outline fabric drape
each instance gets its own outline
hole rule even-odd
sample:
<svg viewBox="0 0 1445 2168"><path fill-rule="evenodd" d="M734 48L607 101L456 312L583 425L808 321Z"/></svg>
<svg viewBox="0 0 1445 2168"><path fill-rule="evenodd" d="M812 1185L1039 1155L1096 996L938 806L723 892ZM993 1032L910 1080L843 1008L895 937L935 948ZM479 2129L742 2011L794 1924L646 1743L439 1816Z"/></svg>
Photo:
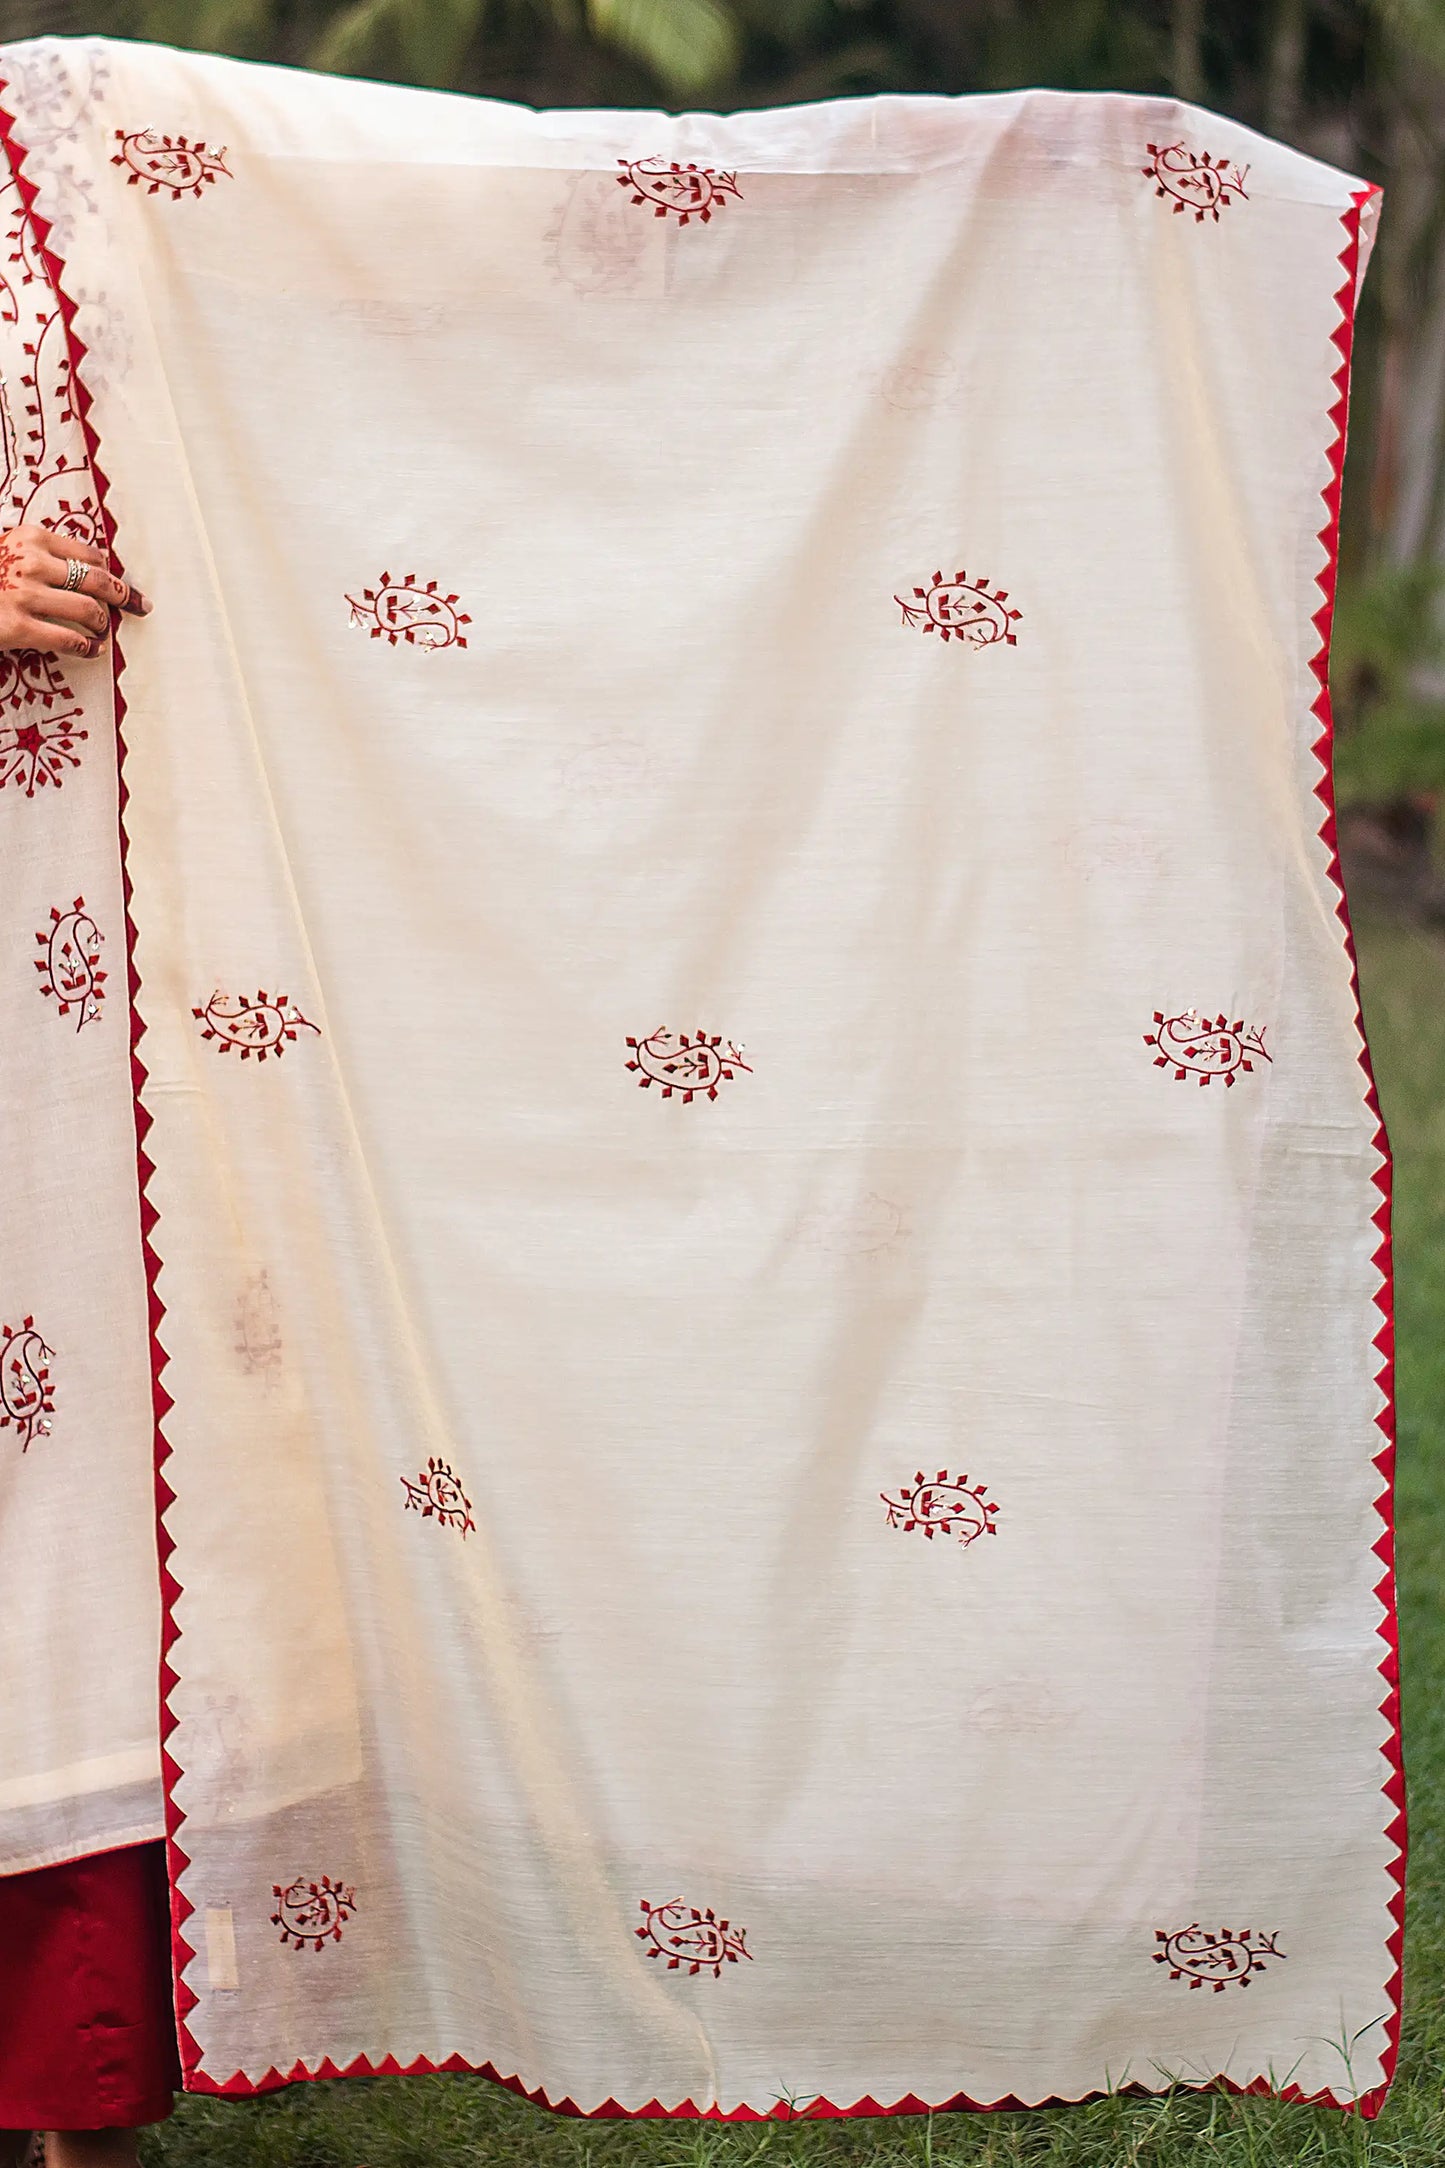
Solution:
<svg viewBox="0 0 1445 2168"><path fill-rule="evenodd" d="M15 503L113 542L157 612L57 689L13 661L1 742L14 1089L29 1124L3 1293L10 1338L0 1528L20 1629L0 1656L0 1822L17 1865L146 1820L157 1598L151 1432L160 1475L165 1775L187 2084L242 2093L316 2071L474 2066L581 2112L743 2115L1075 2099L1113 2085L1229 2082L1378 2107L1397 2039L1400 1842L1388 1513L1387 1159L1362 1041L1329 812L1326 658L1352 317L1377 201L1365 185L1217 117L1164 100L1056 95L870 99L751 114L547 113L95 40L6 54L11 240L3 366Z"/></svg>

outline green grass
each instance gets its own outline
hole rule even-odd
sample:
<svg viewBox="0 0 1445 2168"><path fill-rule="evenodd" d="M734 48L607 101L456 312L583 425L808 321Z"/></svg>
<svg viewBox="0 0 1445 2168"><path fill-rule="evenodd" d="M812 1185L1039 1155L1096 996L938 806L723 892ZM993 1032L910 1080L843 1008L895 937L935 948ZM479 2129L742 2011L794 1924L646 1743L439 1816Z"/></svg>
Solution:
<svg viewBox="0 0 1445 2168"><path fill-rule="evenodd" d="M942 2168L1050 2163L1066 2168L1276 2168L1276 2164L1445 2164L1445 1629L1445 942L1384 923L1359 928L1367 1024L1396 1160L1396 1239L1400 1433L1399 1520L1406 1751L1412 1826L1406 1965L1406 2019L1399 2077L1382 2115L1370 2125L1336 2112L1214 2095L1108 2100L1060 2111L737 2126L587 2122L553 2116L478 2078L382 2079L296 2087L261 2102L223 2103L192 2097L145 2145L147 2168L522 2168L734 2168L764 2160L773 2168Z"/></svg>

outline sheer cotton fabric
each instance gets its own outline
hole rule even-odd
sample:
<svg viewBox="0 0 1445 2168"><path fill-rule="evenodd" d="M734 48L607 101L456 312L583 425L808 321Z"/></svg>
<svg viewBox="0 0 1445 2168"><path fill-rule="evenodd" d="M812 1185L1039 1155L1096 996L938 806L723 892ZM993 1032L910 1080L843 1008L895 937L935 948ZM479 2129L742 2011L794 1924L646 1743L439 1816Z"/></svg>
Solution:
<svg viewBox="0 0 1445 2168"><path fill-rule="evenodd" d="M1399 1854L1382 1464L1382 1140L1370 1095L1322 798L1320 679L1349 325L1374 207L1360 184L1209 114L1127 97L884 98L735 117L530 111L94 42L11 54L12 141L68 290L93 311L79 368L120 555L161 607L123 639L125 826L167 1562L166 1740L188 2083L240 2092L325 2068L478 2066L581 2111L736 2114L1076 2098L1114 2084L1227 2079L1376 2105L1393 2056ZM64 816L108 770L100 731L46 802L49 886L72 894ZM41 1512L82 1413L62 1428L60 1293L53 1432L23 1457ZM117 1129L130 1108L117 1063L64 1087ZM142 1250L130 1233L122 1308L144 1315Z"/></svg>

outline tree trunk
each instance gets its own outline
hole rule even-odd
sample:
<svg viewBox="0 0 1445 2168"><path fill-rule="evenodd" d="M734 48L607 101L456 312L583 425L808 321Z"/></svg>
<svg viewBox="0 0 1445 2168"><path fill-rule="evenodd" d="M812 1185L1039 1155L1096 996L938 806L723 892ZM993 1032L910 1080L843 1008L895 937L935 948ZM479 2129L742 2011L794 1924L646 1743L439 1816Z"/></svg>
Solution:
<svg viewBox="0 0 1445 2168"><path fill-rule="evenodd" d="M1172 39L1171 70L1172 88L1179 98L1193 102L1201 102L1205 88L1202 48L1203 0L1172 0Z"/></svg>
<svg viewBox="0 0 1445 2168"><path fill-rule="evenodd" d="M1302 93L1306 50L1308 0L1278 0L1269 48L1266 93L1266 127L1271 134L1293 142L1298 132L1303 103Z"/></svg>

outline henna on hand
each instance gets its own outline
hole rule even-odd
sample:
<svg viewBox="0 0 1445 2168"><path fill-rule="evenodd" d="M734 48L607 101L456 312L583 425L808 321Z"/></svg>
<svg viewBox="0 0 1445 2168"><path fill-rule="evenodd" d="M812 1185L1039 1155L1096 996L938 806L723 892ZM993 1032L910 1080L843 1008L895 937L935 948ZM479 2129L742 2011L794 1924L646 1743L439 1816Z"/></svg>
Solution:
<svg viewBox="0 0 1445 2168"><path fill-rule="evenodd" d="M0 649L93 657L99 655L109 636L111 609L146 616L152 607L142 594L112 572L103 553L92 544L33 525L20 525L0 537ZM86 568L79 588L69 589L66 584L69 561L77 560Z"/></svg>

